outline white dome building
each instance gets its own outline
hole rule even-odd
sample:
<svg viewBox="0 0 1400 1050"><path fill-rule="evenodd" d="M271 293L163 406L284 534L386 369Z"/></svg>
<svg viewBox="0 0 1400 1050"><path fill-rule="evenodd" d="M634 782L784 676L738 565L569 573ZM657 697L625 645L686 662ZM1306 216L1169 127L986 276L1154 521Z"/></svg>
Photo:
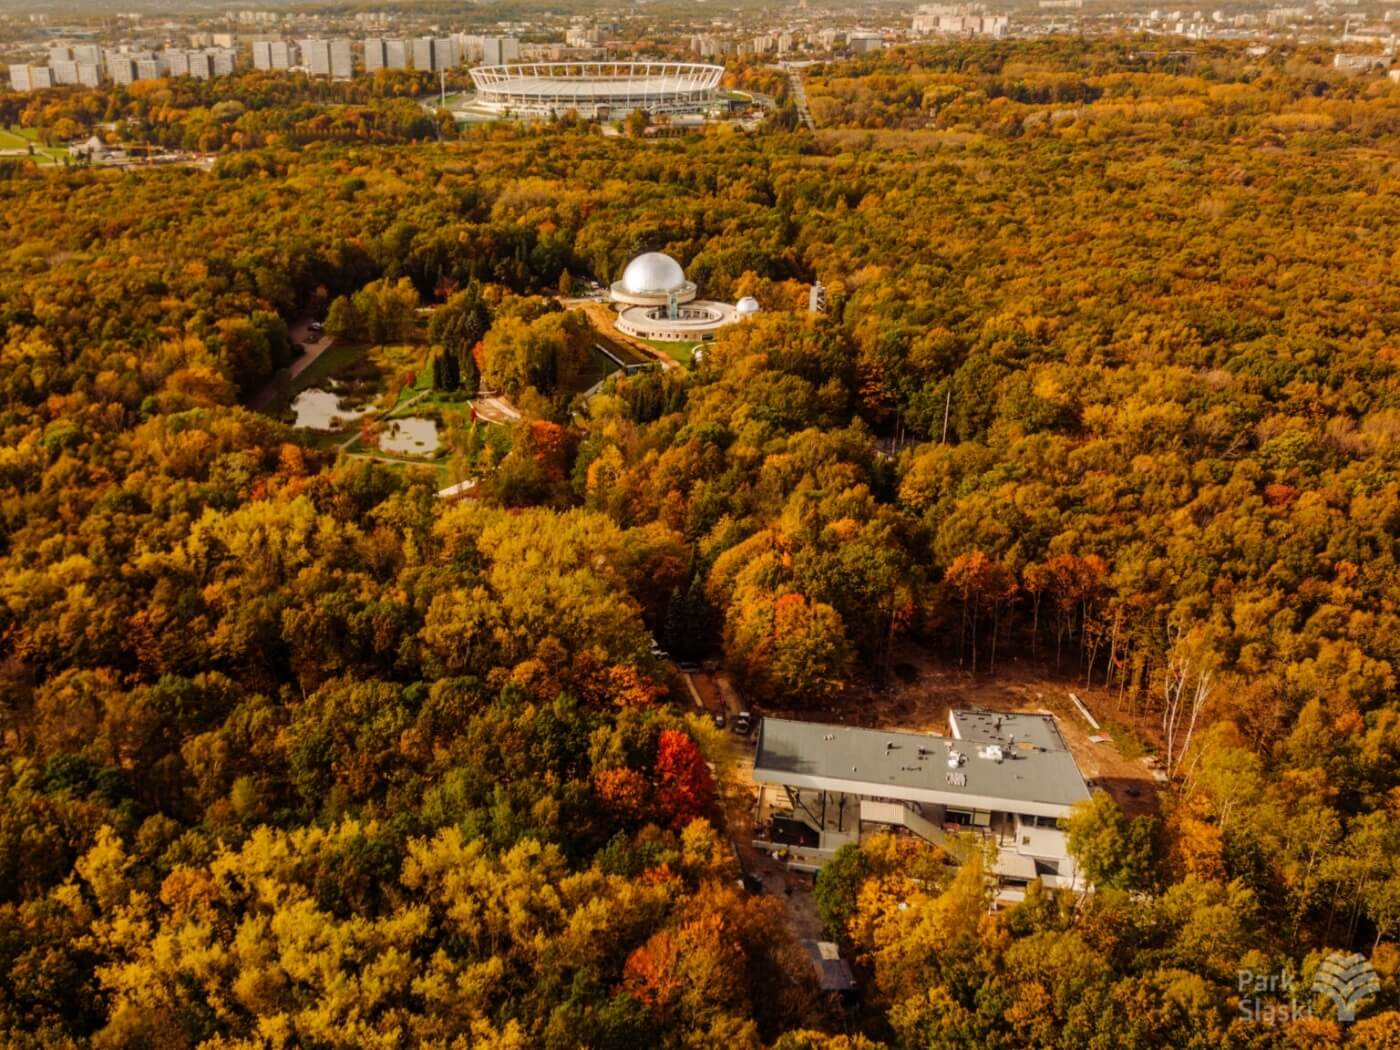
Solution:
<svg viewBox="0 0 1400 1050"><path fill-rule="evenodd" d="M736 313L741 317L746 317L760 312L760 306L757 300L751 296L745 296L738 300L735 306Z"/></svg>
<svg viewBox="0 0 1400 1050"><path fill-rule="evenodd" d="M625 268L622 278L611 286L611 297L616 302L628 305L647 306L667 306L670 302L685 303L695 299L697 286L687 280L679 263L668 255L658 252L648 252L634 258Z"/></svg>
<svg viewBox="0 0 1400 1050"><path fill-rule="evenodd" d="M654 341L695 343L712 338L716 330L741 318L736 308L725 303L697 300L697 286L687 279L679 262L664 253L648 252L633 259L624 270L622 277L611 285L610 297L620 310L617 329L631 336ZM750 299L753 311L758 309L757 302Z"/></svg>

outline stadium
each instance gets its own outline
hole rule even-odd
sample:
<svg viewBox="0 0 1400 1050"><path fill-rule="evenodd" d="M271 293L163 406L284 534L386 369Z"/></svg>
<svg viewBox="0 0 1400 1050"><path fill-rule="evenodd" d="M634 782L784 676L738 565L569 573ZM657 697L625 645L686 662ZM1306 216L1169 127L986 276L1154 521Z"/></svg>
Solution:
<svg viewBox="0 0 1400 1050"><path fill-rule="evenodd" d="M652 114L702 113L714 103L723 67L693 63L618 62L561 62L482 66L469 70L477 91L476 103L483 109L505 115L534 116L561 115L573 110L586 119L611 119L639 110Z"/></svg>

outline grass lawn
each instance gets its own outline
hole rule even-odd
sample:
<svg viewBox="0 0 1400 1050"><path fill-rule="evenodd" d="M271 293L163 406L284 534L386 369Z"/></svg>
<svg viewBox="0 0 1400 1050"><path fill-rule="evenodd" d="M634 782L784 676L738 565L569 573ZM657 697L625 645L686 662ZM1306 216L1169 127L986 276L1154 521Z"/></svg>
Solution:
<svg viewBox="0 0 1400 1050"><path fill-rule="evenodd" d="M330 377L352 365L367 352L364 344L336 343L287 386L266 408L266 413L280 418L288 411L292 402L303 390L323 385Z"/></svg>
<svg viewBox="0 0 1400 1050"><path fill-rule="evenodd" d="M67 151L61 147L48 147L39 143L37 129L27 128L0 128L0 149L10 150L17 149L26 149L33 144L35 151L35 158L38 163L60 164Z"/></svg>
<svg viewBox="0 0 1400 1050"><path fill-rule="evenodd" d="M693 351L704 344L701 342L690 343L643 339L643 342L676 361L681 365L688 368L691 364Z"/></svg>

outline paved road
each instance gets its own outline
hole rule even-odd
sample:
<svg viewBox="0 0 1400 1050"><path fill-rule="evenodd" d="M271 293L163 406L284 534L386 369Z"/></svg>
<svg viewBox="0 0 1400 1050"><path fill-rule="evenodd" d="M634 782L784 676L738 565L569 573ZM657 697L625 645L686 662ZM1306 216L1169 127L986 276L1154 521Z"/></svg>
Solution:
<svg viewBox="0 0 1400 1050"><path fill-rule="evenodd" d="M290 366L273 377L251 400L250 407L258 411L263 411L285 390L287 385L308 369L333 343L332 337L324 333L314 341L309 327L315 318L306 317L294 323L290 330L291 338L305 347L304 352Z"/></svg>

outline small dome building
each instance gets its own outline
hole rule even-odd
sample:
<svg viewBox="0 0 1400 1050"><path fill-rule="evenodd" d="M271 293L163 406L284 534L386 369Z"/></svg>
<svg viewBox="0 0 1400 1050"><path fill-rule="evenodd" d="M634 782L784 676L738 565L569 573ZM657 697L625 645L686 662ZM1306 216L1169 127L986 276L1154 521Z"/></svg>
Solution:
<svg viewBox="0 0 1400 1050"><path fill-rule="evenodd" d="M735 306L736 313L741 317L746 317L760 312L760 306L757 300L751 296L745 296L738 300Z"/></svg>

